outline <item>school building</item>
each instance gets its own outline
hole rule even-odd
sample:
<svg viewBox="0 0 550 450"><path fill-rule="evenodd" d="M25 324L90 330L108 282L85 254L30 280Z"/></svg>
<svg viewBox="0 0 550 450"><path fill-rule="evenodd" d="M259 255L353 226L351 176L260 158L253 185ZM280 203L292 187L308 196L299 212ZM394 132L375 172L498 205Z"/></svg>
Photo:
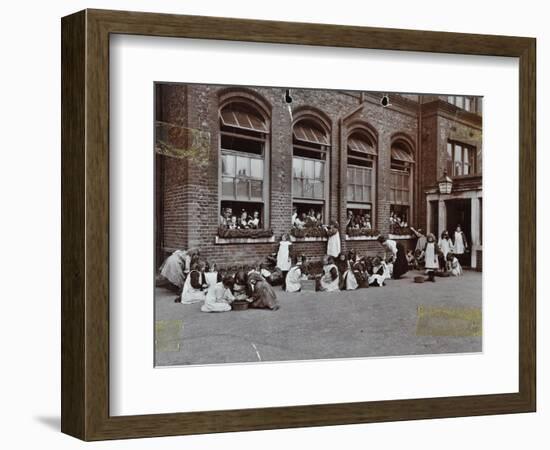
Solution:
<svg viewBox="0 0 550 450"><path fill-rule="evenodd" d="M291 231L293 211L320 213L324 224L334 219L339 223L343 252L353 248L358 252L375 254L383 251L375 238L382 233L400 241L407 247L414 247L416 240L406 228L398 230L390 226L390 215L398 215L412 225L439 235L445 228L452 232L460 223L471 247L471 266L481 270L482 240L482 99L477 97L398 94L348 91L186 84L156 83L155 88L155 230L157 266L172 250L198 247L204 257L223 266L255 262L276 251L281 234ZM292 236L294 253L318 258L326 253L326 237L318 230L307 230ZM226 230L220 227L220 215L227 210L238 217L242 211L259 214L260 225L258 230ZM373 231L347 233L346 218L349 210L370 217Z"/></svg>

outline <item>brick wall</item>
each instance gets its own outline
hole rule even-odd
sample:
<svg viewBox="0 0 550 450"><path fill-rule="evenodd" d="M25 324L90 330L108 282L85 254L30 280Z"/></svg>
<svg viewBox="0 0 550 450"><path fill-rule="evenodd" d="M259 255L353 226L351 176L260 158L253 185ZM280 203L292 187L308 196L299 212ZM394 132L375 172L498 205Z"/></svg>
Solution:
<svg viewBox="0 0 550 450"><path fill-rule="evenodd" d="M329 153L330 185L326 208L328 219L339 220L344 252L352 248L361 253L377 254L382 250L376 241L345 241L346 193L346 169L347 149L344 143L345 137L356 125L367 126L375 137L377 150L374 220L373 226L386 235L389 231L391 142L396 133L404 134L415 144L418 133L418 104L411 99L394 96L390 99L391 106L386 108L380 105L380 95L353 92L292 89L292 117L284 100L286 88L245 88L210 85L166 84L157 89L157 118L209 133L209 144L204 156L208 159L208 167L201 167L192 160L161 156L162 163L157 163L157 187L163 189L163 194L157 197L157 207L162 209L162 220L158 220L157 241L161 240L165 249L200 247L203 256L220 264L238 264L260 259L277 250L278 243L216 244L219 209L219 121L218 114L220 101L233 95L245 97L260 104L270 116L269 155L265 160L269 165L269 197L266 201L269 212L267 219L277 240L291 228L292 202L292 120L303 114L310 113L319 116L330 130L331 148ZM440 146L437 135L438 115L433 114L424 121L422 129L423 140L421 153L413 149L425 169L419 177L421 190L434 182L437 174L437 159L433 157ZM319 258L325 254L326 242L296 242L293 246L293 253ZM425 226L424 202L416 200L412 209L418 208L419 225ZM402 241L408 248L415 242ZM363 107L350 116L362 103Z"/></svg>

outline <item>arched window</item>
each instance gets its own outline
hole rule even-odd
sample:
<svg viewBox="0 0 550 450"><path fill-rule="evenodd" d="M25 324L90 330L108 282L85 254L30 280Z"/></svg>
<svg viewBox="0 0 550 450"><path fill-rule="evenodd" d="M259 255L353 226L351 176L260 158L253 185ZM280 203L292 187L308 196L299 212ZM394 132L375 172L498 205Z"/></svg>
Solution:
<svg viewBox="0 0 550 450"><path fill-rule="evenodd" d="M297 121L293 127L293 171L292 192L294 212L298 217L303 217L313 215L320 221L325 222L329 172L328 165L328 151L330 147L330 140L328 132L319 120L308 117Z"/></svg>
<svg viewBox="0 0 550 450"><path fill-rule="evenodd" d="M365 227L369 228L374 227L375 193L376 179L376 162L377 154L375 141L373 136L365 130L360 129L353 131L348 135L347 142L347 212L350 219L346 227Z"/></svg>
<svg viewBox="0 0 550 450"><path fill-rule="evenodd" d="M408 142L402 139L397 139L392 142L391 151L390 207L390 230L407 227L409 223L412 205L413 193L413 176L414 160L412 147Z"/></svg>
<svg viewBox="0 0 550 450"><path fill-rule="evenodd" d="M221 172L220 225L229 228L265 228L267 220L267 188L266 183L268 171L268 158L266 158L269 129L268 119L253 104L243 101L234 101L223 106L220 111L220 146Z"/></svg>

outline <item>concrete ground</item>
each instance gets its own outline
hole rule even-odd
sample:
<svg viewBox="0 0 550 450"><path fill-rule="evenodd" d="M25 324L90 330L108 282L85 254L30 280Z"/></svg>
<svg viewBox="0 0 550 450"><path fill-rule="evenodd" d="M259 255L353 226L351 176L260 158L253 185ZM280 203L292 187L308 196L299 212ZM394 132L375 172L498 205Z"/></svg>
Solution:
<svg viewBox="0 0 550 450"><path fill-rule="evenodd" d="M386 287L332 293L304 292L292 294L281 291L280 287L275 287L281 307L278 311L259 310L232 311L224 313L201 313L200 304L184 305L174 302L175 294L163 288L155 289L156 366L320 359L428 354L478 352L482 351L481 322L482 273L467 271L462 277L436 278L436 283L413 283L413 277L420 273L410 272L400 280L388 280Z"/></svg>

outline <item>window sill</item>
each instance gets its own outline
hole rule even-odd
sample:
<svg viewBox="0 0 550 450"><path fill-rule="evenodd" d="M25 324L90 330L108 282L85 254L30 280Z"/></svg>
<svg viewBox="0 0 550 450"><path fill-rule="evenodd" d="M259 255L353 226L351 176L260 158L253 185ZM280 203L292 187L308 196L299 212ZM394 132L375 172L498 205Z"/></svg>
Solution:
<svg viewBox="0 0 550 450"><path fill-rule="evenodd" d="M388 237L389 239L396 240L405 240L414 239L417 237L413 235L403 235L389 234Z"/></svg>
<svg viewBox="0 0 550 450"><path fill-rule="evenodd" d="M215 244L221 245L232 244L250 244L271 243L275 243L275 236L268 237L254 238L249 237L231 238L223 238L215 235Z"/></svg>
<svg viewBox="0 0 550 450"><path fill-rule="evenodd" d="M299 242L297 243L304 242L324 242L328 241L328 238L324 237L298 237L290 236L290 241L293 242Z"/></svg>
<svg viewBox="0 0 550 450"><path fill-rule="evenodd" d="M379 235L375 236L350 236L346 234L345 236L345 240L348 241L375 241L378 239Z"/></svg>

